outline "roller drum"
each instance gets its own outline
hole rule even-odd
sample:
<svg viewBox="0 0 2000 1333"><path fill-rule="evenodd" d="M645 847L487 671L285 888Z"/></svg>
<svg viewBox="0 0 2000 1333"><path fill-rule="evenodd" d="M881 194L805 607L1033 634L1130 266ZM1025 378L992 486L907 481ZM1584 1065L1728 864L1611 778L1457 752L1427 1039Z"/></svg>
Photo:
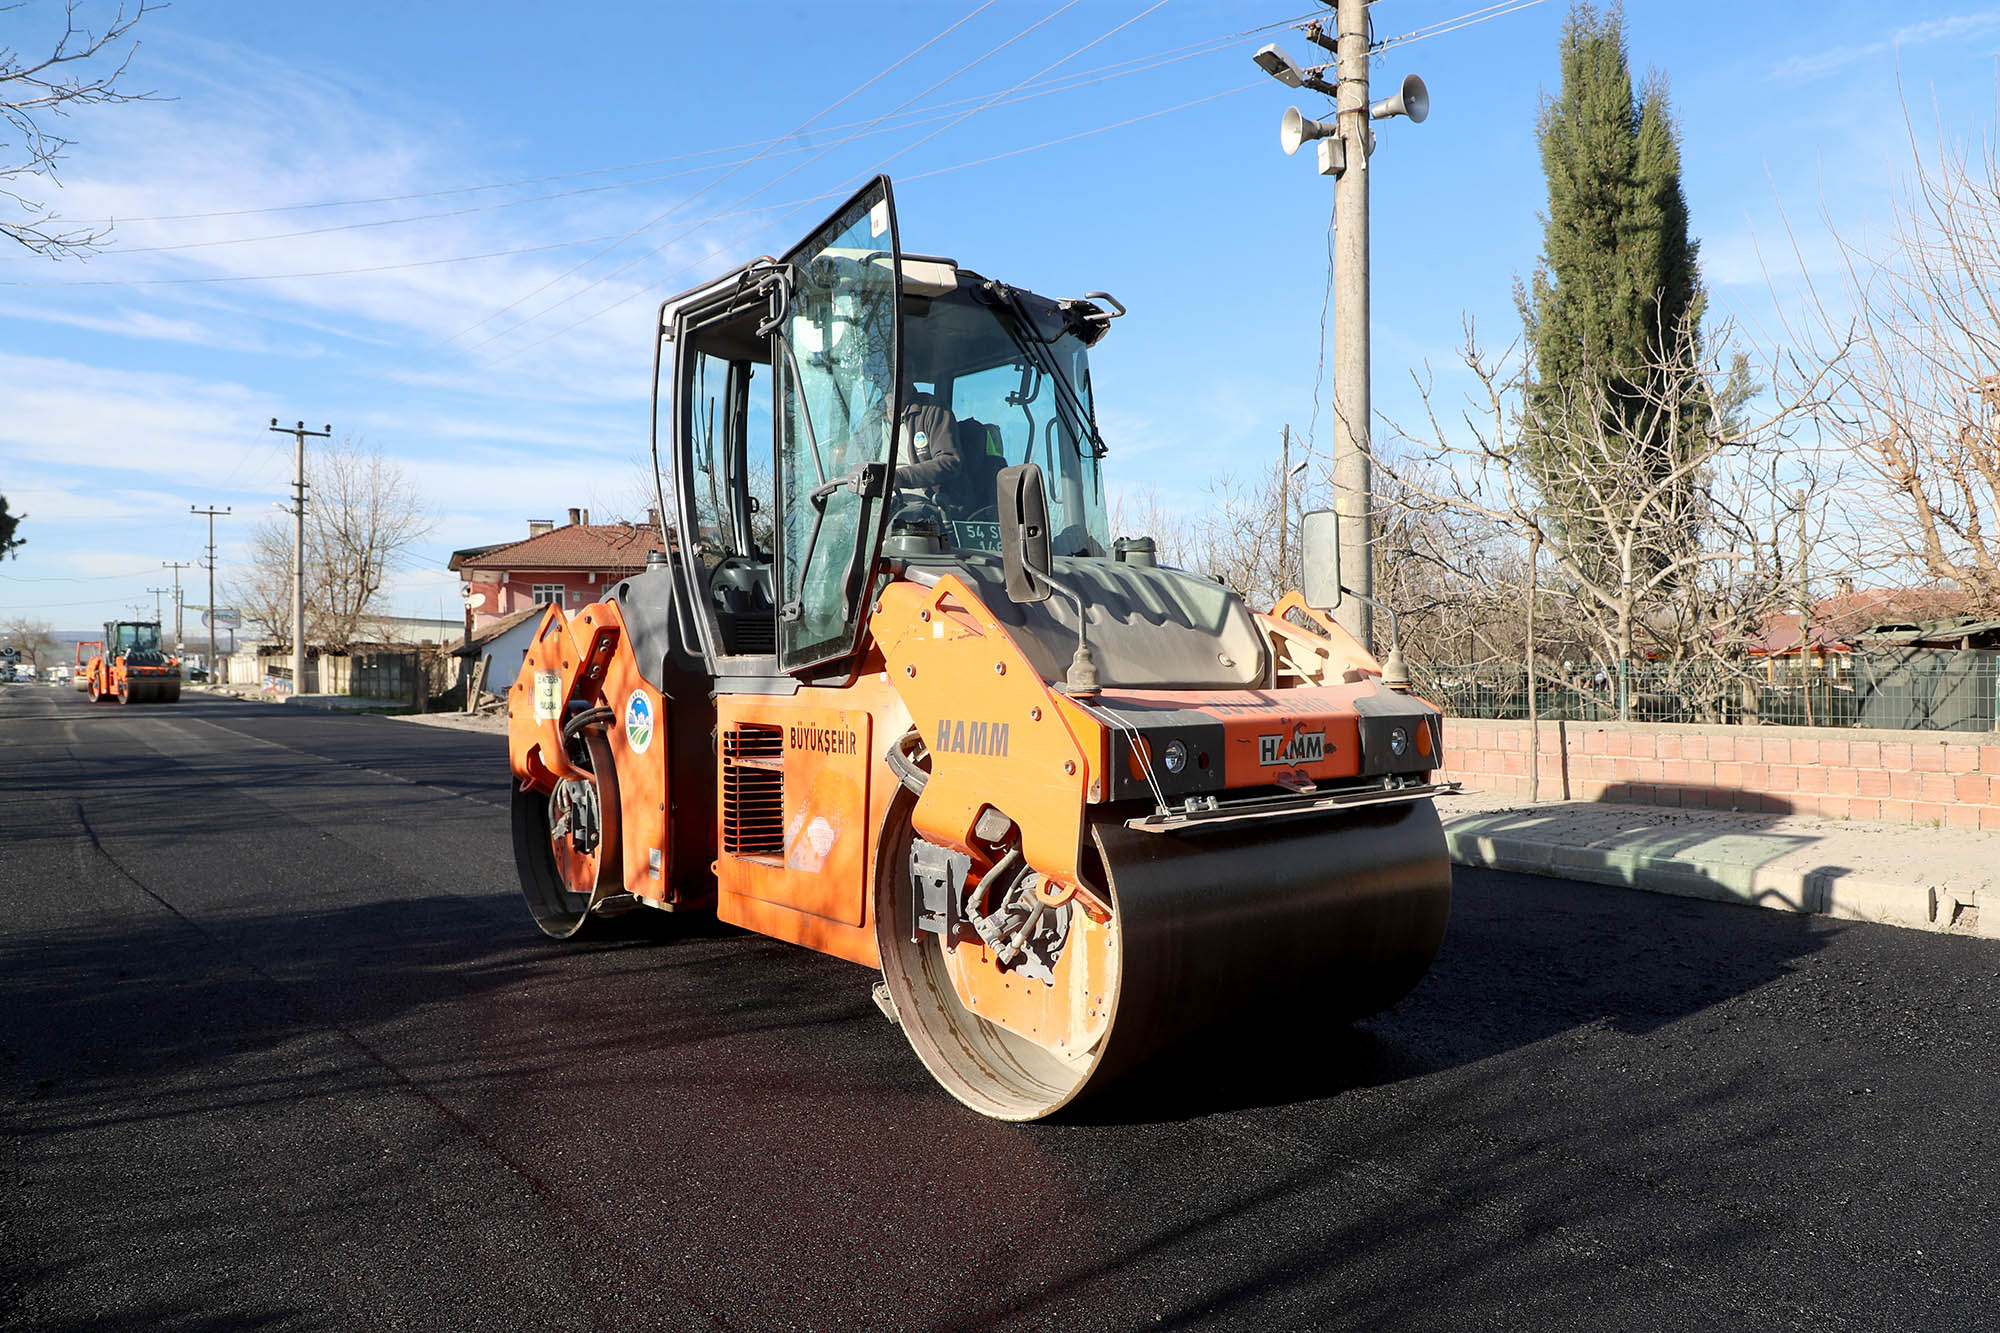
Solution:
<svg viewBox="0 0 2000 1333"><path fill-rule="evenodd" d="M905 1033L934 1076L953 1095L983 1114L1009 1120L1036 1120L1234 1024L1258 1033L1300 1025L1333 1026L1379 1011L1409 991L1425 975L1441 944L1450 908L1450 870L1440 820L1426 800L1183 833L1141 832L1109 820L1092 825L1091 836L1112 902L1113 968L1108 1026L1091 1050L1063 1054L972 1014L955 995L937 936L911 930L908 890L895 885L883 897L877 924L885 977ZM907 829L891 827L890 846Z"/></svg>
<svg viewBox="0 0 2000 1333"><path fill-rule="evenodd" d="M1450 868L1439 817L1430 801L1376 807L1295 823L1254 823L1186 836L1135 831L1117 823L1093 826L1120 924L1121 978L1109 1029L1092 1080L1108 1080L1189 1039L1229 1024L1341 1024L1378 1012L1402 997L1425 975L1441 944L1450 909Z"/></svg>

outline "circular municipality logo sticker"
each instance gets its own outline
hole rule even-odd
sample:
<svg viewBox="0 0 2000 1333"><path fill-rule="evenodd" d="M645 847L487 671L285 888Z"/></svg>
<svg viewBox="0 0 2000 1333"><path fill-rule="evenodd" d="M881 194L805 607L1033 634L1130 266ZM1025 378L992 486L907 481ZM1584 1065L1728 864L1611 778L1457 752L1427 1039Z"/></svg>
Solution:
<svg viewBox="0 0 2000 1333"><path fill-rule="evenodd" d="M624 728L628 743L634 752L643 753L649 748L654 732L653 708L643 694L635 691L628 699L624 715Z"/></svg>

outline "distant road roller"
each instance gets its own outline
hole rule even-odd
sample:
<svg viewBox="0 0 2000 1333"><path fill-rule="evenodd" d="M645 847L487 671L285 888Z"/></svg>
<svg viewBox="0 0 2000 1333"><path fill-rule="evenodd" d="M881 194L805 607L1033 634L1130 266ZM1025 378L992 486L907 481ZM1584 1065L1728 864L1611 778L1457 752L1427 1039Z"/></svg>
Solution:
<svg viewBox="0 0 2000 1333"><path fill-rule="evenodd" d="M102 641L80 641L76 651L76 686L94 703L114 700L121 704L170 703L179 701L182 680L180 662L163 651L160 622L121 621L105 623ZM86 659L85 649L97 650Z"/></svg>
<svg viewBox="0 0 2000 1333"><path fill-rule="evenodd" d="M1324 614L1341 597L1330 513L1305 524L1306 588L1259 612L1215 582L1157 564L1150 541L1110 538L1088 356L1124 309L1105 293L1051 300L940 258L901 251L890 182L879 177L782 258L761 258L663 304L657 328L653 457L666 522L649 565L591 606L547 608L509 698L513 844L533 919L551 937L583 937L606 917L639 908L712 911L724 921L881 970L877 996L940 1084L975 1111L1012 1121L1042 1118L1218 1025L1345 1021L1383 1009L1418 983L1437 952L1449 914L1450 872L1434 800L1443 736L1438 710L1385 682L1382 665Z"/></svg>

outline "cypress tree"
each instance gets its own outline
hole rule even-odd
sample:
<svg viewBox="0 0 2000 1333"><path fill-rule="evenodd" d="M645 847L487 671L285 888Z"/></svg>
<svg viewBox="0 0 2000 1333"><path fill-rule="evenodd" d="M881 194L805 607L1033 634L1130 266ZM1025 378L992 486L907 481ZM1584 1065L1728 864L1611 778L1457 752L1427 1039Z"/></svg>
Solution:
<svg viewBox="0 0 2000 1333"><path fill-rule="evenodd" d="M5 496L0 496L0 558L5 558L17 547L25 544L25 539L16 538L14 534L20 520L27 516L10 514Z"/></svg>
<svg viewBox="0 0 2000 1333"><path fill-rule="evenodd" d="M1613 462L1637 475L1659 478L1683 462L1714 428L1714 405L1683 384L1680 410L1670 419L1647 407L1648 390L1659 391L1664 376L1689 375L1699 358L1699 327L1705 301L1682 188L1679 143L1663 77L1653 74L1635 96L1620 8L1603 11L1579 2L1568 16L1561 39L1561 90L1543 104L1537 127L1548 194L1542 256L1529 284L1517 293L1532 369L1522 430L1524 456L1540 488L1546 519L1569 548L1586 556L1602 547L1577 478L1581 469ZM1687 478L1683 497L1665 507L1692 526L1694 478ZM1598 442L1629 456L1611 460L1579 456Z"/></svg>

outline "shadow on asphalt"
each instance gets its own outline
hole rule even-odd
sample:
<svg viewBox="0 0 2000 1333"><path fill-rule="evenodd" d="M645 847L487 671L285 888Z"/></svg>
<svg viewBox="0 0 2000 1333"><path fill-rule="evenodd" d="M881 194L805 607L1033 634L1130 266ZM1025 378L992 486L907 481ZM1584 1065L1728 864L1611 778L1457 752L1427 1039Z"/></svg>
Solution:
<svg viewBox="0 0 2000 1333"><path fill-rule="evenodd" d="M1069 1117L1085 1123L1149 1123L1184 1119L1232 1109L1325 1098L1477 1062L1580 1028L1599 1026L1642 1034L1780 978L1845 927L1823 919L1643 893L1608 892L1596 885L1455 867L1453 914L1439 957L1422 983L1386 1012L1349 1026L1315 1024L1308 1013L1259 1015L1256 1030L1228 1030L1145 1070Z"/></svg>

